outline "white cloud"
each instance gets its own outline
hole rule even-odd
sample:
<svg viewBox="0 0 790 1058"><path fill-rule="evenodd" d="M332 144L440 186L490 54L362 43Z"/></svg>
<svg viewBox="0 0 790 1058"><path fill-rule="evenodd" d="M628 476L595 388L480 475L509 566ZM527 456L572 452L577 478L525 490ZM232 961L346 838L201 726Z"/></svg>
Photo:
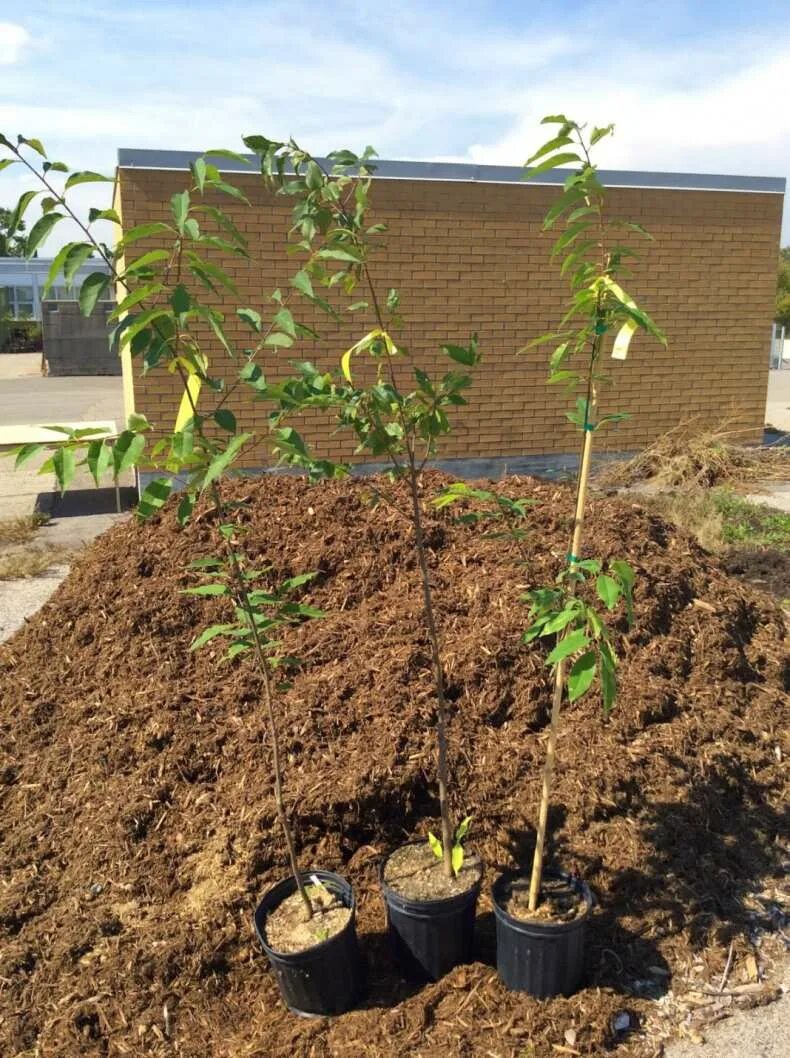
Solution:
<svg viewBox="0 0 790 1058"><path fill-rule="evenodd" d="M21 25L14 23L0 21L0 65L13 65L19 61L24 50L31 41L31 37L27 30Z"/></svg>
<svg viewBox="0 0 790 1058"><path fill-rule="evenodd" d="M555 13L537 2L508 18L486 4L326 0L326 16L317 27L309 0L228 0L222 5L188 5L182 0L129 0L119 7L100 0L60 0L58 20L51 19L51 0L26 0L25 28L0 22L0 62L4 62L0 131L43 138L51 155L81 168L113 170L118 146L175 149L238 147L243 133L260 132L282 139L292 134L315 151L372 143L384 157L461 160L521 164L544 136L538 122L545 113L563 110L579 120L617 124L616 138L603 144L599 159L603 167L790 176L790 109L782 106L790 61L790 28L754 16L751 35L728 29L721 18L715 31L672 33L690 9L683 4L645 21L637 45L623 30L621 3L608 0L564 20L562 31ZM15 167L0 175L0 204L15 197L25 181ZM156 6L156 36L149 34L151 4ZM17 58L29 46L30 58L22 64Z"/></svg>

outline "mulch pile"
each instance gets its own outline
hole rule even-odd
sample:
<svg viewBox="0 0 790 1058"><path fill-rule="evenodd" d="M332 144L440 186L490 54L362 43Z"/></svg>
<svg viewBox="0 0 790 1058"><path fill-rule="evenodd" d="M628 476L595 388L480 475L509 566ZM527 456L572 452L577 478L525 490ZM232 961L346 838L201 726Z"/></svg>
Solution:
<svg viewBox="0 0 790 1058"><path fill-rule="evenodd" d="M479 960L424 988L402 983L388 958L377 873L382 853L436 823L432 693L416 566L407 525L391 508L371 506L371 484L363 480L311 488L295 478L275 477L234 487L251 500L245 548L283 575L318 570L304 597L328 614L290 633L289 648L305 661L281 703L281 726L301 864L342 871L359 896L359 932L370 964L370 993L358 1010L333 1020L298 1020L286 1011L251 928L252 909L265 890L287 873L273 805L270 757L255 671L247 661L227 663L221 647L188 652L194 633L223 614L222 601L178 594L195 581L185 562L214 551L212 511L182 532L169 508L155 524L126 523L105 534L81 557L55 596L0 653L0 1053L16 1058L90 1056L253 1058L552 1056L655 1053L655 1043L614 1026L642 1025L662 995L690 978L718 983L733 941L732 983L762 921L751 895L777 876L786 826L788 665L783 616L770 599L735 580L686 536L638 506L602 498L591 502L586 554L629 558L638 575L635 630L618 625L622 696L607 720L594 694L566 710L560 742L551 855L587 878L600 901L589 926L585 988L570 999L540 1002L504 991L495 974L490 884L499 869L529 862L551 695L543 648L519 645L527 614L519 593L554 577L567 547L573 497L564 487L511 479L508 492L535 498L524 568L512 546L441 513L427 524L453 713L451 735L455 814L475 816L470 841L488 865L479 911ZM430 474L426 493L441 484Z"/></svg>

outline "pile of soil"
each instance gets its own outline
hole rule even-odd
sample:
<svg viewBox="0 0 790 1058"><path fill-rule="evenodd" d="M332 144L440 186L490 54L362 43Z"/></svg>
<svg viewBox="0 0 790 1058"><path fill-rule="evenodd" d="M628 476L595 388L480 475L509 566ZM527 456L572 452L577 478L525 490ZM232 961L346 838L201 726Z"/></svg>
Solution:
<svg viewBox="0 0 790 1058"><path fill-rule="evenodd" d="M279 707L300 863L345 873L356 889L360 938L370 964L369 995L357 1010L334 1020L302 1021L286 1012L252 930L252 911L264 891L288 873L275 815L265 721L255 672L247 659L226 663L220 645L190 654L192 636L224 614L222 601L178 594L195 580L185 562L214 551L212 511L181 531L170 508L153 524L124 523L104 535L80 558L55 596L0 653L0 1053L18 1058L122 1055L189 1058L328 1058L332 1056L536 1056L652 1053L638 1034L617 1035L618 1011L644 1019L657 997L692 973L711 979L723 969L732 940L736 968L758 924L749 895L776 874L785 819L788 667L784 618L770 599L735 580L686 536L636 505L596 498L590 505L587 555L627 557L637 572L635 629L616 623L622 696L607 720L593 694L566 710L559 744L551 858L586 878L600 901L588 924L585 989L572 998L542 1002L505 992L495 974L490 884L498 870L530 862L551 694L543 647L519 644L527 616L518 595L556 575L567 547L573 500L564 486L508 481L509 494L533 498L525 567L510 545L444 513L428 516L427 532L449 684L454 813L475 817L469 841L487 864L478 922L479 961L419 989L401 982L387 954L377 873L382 856L438 823L434 779L433 700L417 573L408 525L392 509L372 506L369 481L309 486L294 478L280 477L235 487L251 501L244 547L283 576L316 569L304 597L328 614L289 633L288 649L305 660ZM441 481L431 474L424 487L431 494Z"/></svg>

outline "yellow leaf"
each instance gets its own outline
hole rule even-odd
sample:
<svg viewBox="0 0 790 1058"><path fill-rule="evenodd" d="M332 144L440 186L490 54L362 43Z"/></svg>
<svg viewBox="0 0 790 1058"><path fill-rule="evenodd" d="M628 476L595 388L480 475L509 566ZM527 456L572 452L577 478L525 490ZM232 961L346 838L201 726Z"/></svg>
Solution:
<svg viewBox="0 0 790 1058"><path fill-rule="evenodd" d="M366 349L375 339L379 338L383 339L389 355L394 355L398 352L391 338L388 333L380 328L376 328L372 330L346 351L341 358L341 369L344 376L349 383L352 383L351 366L351 360L352 356Z"/></svg>

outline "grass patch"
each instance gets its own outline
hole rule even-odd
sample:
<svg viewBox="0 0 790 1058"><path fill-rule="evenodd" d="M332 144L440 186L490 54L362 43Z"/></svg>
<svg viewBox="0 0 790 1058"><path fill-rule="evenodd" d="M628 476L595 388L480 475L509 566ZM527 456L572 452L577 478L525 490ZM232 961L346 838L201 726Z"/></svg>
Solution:
<svg viewBox="0 0 790 1058"><path fill-rule="evenodd" d="M60 548L44 547L10 549L0 553L0 581L23 578L31 578L39 575L56 565L68 563L71 558L71 552Z"/></svg>
<svg viewBox="0 0 790 1058"><path fill-rule="evenodd" d="M657 492L639 495L639 500L647 507L691 534L709 551L716 552L733 547L743 547L755 549L771 549L790 552L790 514L743 499L731 489L722 487L692 491Z"/></svg>
<svg viewBox="0 0 790 1058"><path fill-rule="evenodd" d="M38 528L48 521L48 516L35 511L33 514L4 519L0 519L0 547L25 544L33 539Z"/></svg>
<svg viewBox="0 0 790 1058"><path fill-rule="evenodd" d="M722 516L722 533L724 541L729 544L738 544L761 548L772 548L784 551L790 551L790 514L761 504L756 504L743 499L729 489L714 490L714 502Z"/></svg>

